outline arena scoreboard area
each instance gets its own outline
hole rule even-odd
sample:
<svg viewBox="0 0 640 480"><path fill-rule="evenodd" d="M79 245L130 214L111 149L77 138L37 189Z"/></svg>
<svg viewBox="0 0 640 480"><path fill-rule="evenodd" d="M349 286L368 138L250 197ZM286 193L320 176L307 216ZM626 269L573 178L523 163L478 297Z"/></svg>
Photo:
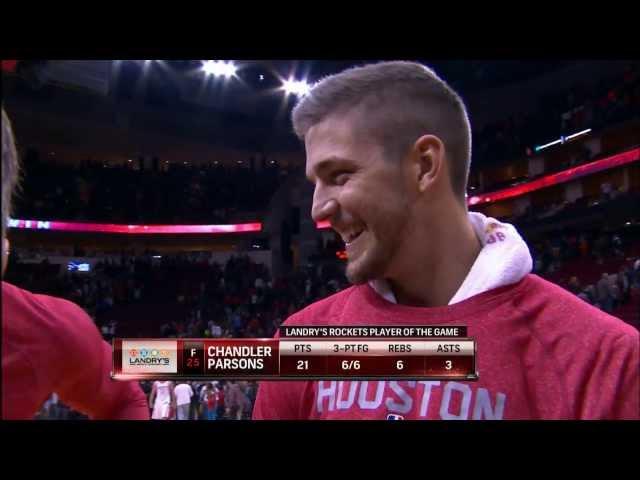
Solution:
<svg viewBox="0 0 640 480"><path fill-rule="evenodd" d="M119 380L161 379L166 380L229 379L279 380L328 379L445 379L478 380L475 339L468 338L466 326L338 326L285 326L280 328L278 338L129 339L117 338L113 340L113 363L112 378Z"/></svg>

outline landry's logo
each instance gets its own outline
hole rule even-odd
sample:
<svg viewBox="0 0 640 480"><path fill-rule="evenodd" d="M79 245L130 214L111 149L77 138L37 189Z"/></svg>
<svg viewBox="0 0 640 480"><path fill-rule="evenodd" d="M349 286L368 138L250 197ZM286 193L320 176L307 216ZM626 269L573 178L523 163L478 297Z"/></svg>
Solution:
<svg viewBox="0 0 640 480"><path fill-rule="evenodd" d="M122 373L138 374L143 373L147 374L164 373L177 373L177 341L165 340L132 340L122 339Z"/></svg>
<svg viewBox="0 0 640 480"><path fill-rule="evenodd" d="M129 365L169 365L171 360L169 351L162 349L141 348L139 349L134 348L129 350L128 355L129 361Z"/></svg>

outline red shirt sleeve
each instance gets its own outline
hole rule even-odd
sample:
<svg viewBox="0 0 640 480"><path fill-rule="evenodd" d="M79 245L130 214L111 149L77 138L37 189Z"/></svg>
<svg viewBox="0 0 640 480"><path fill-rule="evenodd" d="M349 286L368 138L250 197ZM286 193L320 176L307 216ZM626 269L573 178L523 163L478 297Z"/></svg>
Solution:
<svg viewBox="0 0 640 480"><path fill-rule="evenodd" d="M2 281L2 416L7 419L31 419L49 396L54 392L58 394L62 402L94 419L149 419L149 411L145 396L137 382L120 382L111 379L112 349L102 338L92 320L80 307L69 301L44 295L37 295Z"/></svg>
<svg viewBox="0 0 640 480"><path fill-rule="evenodd" d="M630 325L582 301L560 287L532 275L530 288L524 301L519 302L517 308L523 312L531 329L533 339L537 340L547 354L537 360L541 368L533 379L542 382L535 388L545 393L543 400L546 405L566 404L566 411L561 418L574 419L640 419L640 332ZM543 384L544 374L554 375L562 389L554 389L552 384Z"/></svg>
<svg viewBox="0 0 640 480"><path fill-rule="evenodd" d="M111 378L112 352L110 345L104 341L90 317L78 306L65 300L46 297L46 301L53 303L52 309L60 319L57 342L64 341L63 346L58 349L59 363L56 367L58 382L52 389L59 395L62 402L94 419L149 419L149 410L146 397L137 382L128 382L116 381Z"/></svg>
<svg viewBox="0 0 640 480"><path fill-rule="evenodd" d="M606 337L602 339L597 361L590 366L591 370L585 389L579 419L640 419L640 333L625 325L630 334L622 335L610 339Z"/></svg>

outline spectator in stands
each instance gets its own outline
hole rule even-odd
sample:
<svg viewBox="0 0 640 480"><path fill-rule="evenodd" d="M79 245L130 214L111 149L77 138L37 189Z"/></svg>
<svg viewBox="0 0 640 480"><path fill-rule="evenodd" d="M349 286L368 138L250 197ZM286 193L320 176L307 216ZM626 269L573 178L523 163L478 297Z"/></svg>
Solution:
<svg viewBox="0 0 640 480"><path fill-rule="evenodd" d="M614 274L608 275L610 298L611 296L611 312L617 309L622 299L622 294L621 289L618 284L618 275Z"/></svg>
<svg viewBox="0 0 640 480"><path fill-rule="evenodd" d="M586 258L589 254L589 244L586 235L582 234L581 234L579 238L579 246L580 256L584 258Z"/></svg>
<svg viewBox="0 0 640 480"><path fill-rule="evenodd" d="M640 288L640 258L637 258L633 264L633 269L632 274L633 278L632 283L636 288Z"/></svg>
<svg viewBox="0 0 640 480"><path fill-rule="evenodd" d="M230 320L231 321L231 325L233 336L240 336L240 334L243 329L243 324L242 317L239 312L239 309L237 309L232 312Z"/></svg>
<svg viewBox="0 0 640 480"><path fill-rule="evenodd" d="M619 257L624 257L623 246L622 240L620 236L621 235L615 234L611 236L611 247L612 245L614 255L618 256Z"/></svg>
<svg viewBox="0 0 640 480"><path fill-rule="evenodd" d="M621 291L622 298L621 301L623 304L629 301L630 297L630 271L628 267L624 267L622 271L619 272L618 277L618 284Z"/></svg>
<svg viewBox="0 0 640 480"><path fill-rule="evenodd" d="M60 298L35 294L2 281L2 416L6 419L32 419L49 395L55 392L61 400L93 418L122 419L149 419L144 393L136 382L114 382L110 376L112 354L110 345L105 342L90 317L76 305ZM19 177L19 161L9 118L2 108L2 223L2 275L4 276L9 254L9 244L6 234L13 193ZM62 344L66 348L58 348Z"/></svg>
<svg viewBox="0 0 640 480"><path fill-rule="evenodd" d="M589 294L587 290L588 289L583 289L577 296L586 302L592 304L592 302Z"/></svg>
<svg viewBox="0 0 640 480"><path fill-rule="evenodd" d="M534 262L533 269L534 273L538 273L539 274L543 272L544 270L544 264L543 260L541 256L537 256Z"/></svg>
<svg viewBox="0 0 640 480"><path fill-rule="evenodd" d="M608 313L612 311L612 303L613 301L611 293L611 286L608 273L603 273L601 278L597 284L597 301L601 308Z"/></svg>
<svg viewBox="0 0 640 480"><path fill-rule="evenodd" d="M577 295L582 291L578 278L576 276L572 276L569 282L568 286L568 290Z"/></svg>

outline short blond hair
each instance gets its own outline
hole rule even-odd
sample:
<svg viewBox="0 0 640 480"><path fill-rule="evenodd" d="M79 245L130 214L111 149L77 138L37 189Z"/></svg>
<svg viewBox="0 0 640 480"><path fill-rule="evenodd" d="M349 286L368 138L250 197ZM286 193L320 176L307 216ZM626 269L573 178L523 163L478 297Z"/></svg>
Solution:
<svg viewBox="0 0 640 480"><path fill-rule="evenodd" d="M13 133L10 121L3 107L2 109L2 206L2 237L6 238L6 230L8 226L8 221L12 211L12 199L14 191L18 185L20 170L20 166Z"/></svg>
<svg viewBox="0 0 640 480"><path fill-rule="evenodd" d="M453 192L461 198L465 198L471 158L471 129L467 110L460 96L432 70L418 63L401 61L392 61L351 68L322 80L312 88L309 94L303 97L291 113L295 134L303 140L309 129L330 115L344 113L357 107L364 109L366 120L359 126L376 139L389 158L402 158L419 137L426 134L433 134L442 140L446 149Z"/></svg>

